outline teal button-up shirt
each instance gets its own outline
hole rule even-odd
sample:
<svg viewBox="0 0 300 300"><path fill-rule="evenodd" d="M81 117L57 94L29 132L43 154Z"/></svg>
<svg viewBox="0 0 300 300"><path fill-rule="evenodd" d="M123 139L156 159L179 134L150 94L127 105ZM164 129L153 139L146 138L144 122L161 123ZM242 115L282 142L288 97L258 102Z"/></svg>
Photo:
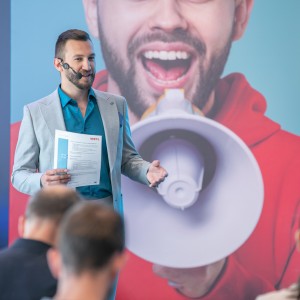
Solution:
<svg viewBox="0 0 300 300"><path fill-rule="evenodd" d="M88 95L88 102L85 117L83 117L76 101L65 94L59 85L58 91L61 103L66 130L71 132L85 134L98 135L102 135L102 152L100 178L100 185L86 186L76 188L79 193L86 199L98 199L107 197L112 195L108 157L105 133L100 111L97 102L94 91L91 88Z"/></svg>

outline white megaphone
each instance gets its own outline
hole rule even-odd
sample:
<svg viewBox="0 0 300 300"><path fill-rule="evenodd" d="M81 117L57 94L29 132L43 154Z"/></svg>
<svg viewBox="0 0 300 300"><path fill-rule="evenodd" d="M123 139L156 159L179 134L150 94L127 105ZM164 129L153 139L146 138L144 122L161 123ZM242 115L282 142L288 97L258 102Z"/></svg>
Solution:
<svg viewBox="0 0 300 300"><path fill-rule="evenodd" d="M240 138L227 128L214 121L196 114L190 102L184 99L183 91L177 90L166 91L165 96L157 105L156 109L149 116L132 127L132 137L136 147L143 158L150 161L159 159L162 166L166 168L169 175L163 183L156 189L152 189L123 177L122 182L125 224L126 230L127 248L135 254L148 261L161 265L177 268L189 268L203 266L217 261L229 255L241 246L247 239L255 228L262 210L263 200L263 181L257 162L249 149Z"/></svg>

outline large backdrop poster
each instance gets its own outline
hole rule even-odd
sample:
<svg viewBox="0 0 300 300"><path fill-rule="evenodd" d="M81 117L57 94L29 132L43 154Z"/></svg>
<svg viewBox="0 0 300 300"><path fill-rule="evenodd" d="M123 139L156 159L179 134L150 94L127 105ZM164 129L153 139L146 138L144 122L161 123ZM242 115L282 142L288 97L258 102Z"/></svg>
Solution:
<svg viewBox="0 0 300 300"><path fill-rule="evenodd" d="M205 294L204 299L254 299L258 293L287 286L296 281L300 271L300 254L296 254L293 237L299 218L300 143L299 102L300 39L299 0L291 0L287 3L269 0L254 2L250 0L177 1L159 0L134 1L130 0L36 1L11 0L11 165L24 105L48 95L58 87L59 75L53 66L54 46L58 35L67 29L76 28L86 30L91 34L96 54L97 74L93 88L124 95L127 99L133 137L140 152L148 159L158 157L169 168L169 182L158 191L152 191L135 186L123 179L124 210L128 233L129 261L120 275L116 299L182 299L197 298ZM17 218L23 212L28 197L10 187L10 204L9 237L11 243L17 236Z"/></svg>

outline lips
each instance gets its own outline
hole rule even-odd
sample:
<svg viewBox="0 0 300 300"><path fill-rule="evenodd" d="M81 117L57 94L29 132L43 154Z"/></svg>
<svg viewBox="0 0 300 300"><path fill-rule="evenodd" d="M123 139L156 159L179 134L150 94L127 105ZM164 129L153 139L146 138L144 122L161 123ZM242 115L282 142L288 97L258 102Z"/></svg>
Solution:
<svg viewBox="0 0 300 300"><path fill-rule="evenodd" d="M89 77L93 75L94 74L90 72L90 73L83 74L85 73L81 72L82 76L85 77Z"/></svg>
<svg viewBox="0 0 300 300"><path fill-rule="evenodd" d="M162 82L168 83L180 80L188 71L190 69L192 61L192 56L189 52L185 51L177 51L173 50L169 51L164 50L162 51L157 51L149 50L142 53L142 63L147 72L149 72L152 76L154 78Z"/></svg>

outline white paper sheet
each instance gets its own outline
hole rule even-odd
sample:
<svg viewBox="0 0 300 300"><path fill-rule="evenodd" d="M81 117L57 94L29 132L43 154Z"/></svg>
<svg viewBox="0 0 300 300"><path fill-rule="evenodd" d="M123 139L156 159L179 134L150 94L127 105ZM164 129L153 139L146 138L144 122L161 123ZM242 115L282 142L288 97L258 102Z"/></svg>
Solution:
<svg viewBox="0 0 300 300"><path fill-rule="evenodd" d="M76 187L90 185L98 185L100 182L101 154L102 136L81 134L66 131L56 130L55 133L54 160L54 169L59 168L68 169L71 175L71 179L67 185L71 187Z"/></svg>

